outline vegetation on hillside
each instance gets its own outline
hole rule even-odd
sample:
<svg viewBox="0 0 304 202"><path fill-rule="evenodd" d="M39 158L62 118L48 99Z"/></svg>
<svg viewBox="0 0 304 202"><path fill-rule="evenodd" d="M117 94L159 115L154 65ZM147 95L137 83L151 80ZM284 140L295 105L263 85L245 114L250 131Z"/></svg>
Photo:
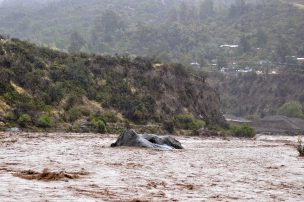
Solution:
<svg viewBox="0 0 304 202"><path fill-rule="evenodd" d="M194 76L183 66L178 64L166 65L152 59L139 57L133 58L126 56L107 56L80 54L69 54L38 47L32 44L15 39L0 37L0 48L0 119L9 126L31 127L80 129L89 125L97 131L104 133L109 124L129 122L137 124L143 124L152 123L161 124L167 121L174 121L174 117L180 114L192 114L189 118L194 121L194 125L189 125L190 128L201 126L203 122L197 121L193 116L202 118L207 123L214 123L225 124L220 110L219 95L202 80Z"/></svg>
<svg viewBox="0 0 304 202"><path fill-rule="evenodd" d="M304 62L299 62L296 58L304 58L304 13L300 5L304 2L300 0L187 0L60 0L53 1L47 0L42 1L32 0L25 1L17 0L4 1L0 11L0 32L15 37L29 39L42 45L72 53L72 55L55 52L51 52L53 58L41 58L37 61L33 55L39 55L38 51L17 61L22 64L24 61L26 66L40 67L33 78L40 77L54 82L42 92L39 99L32 99L32 92L21 93L27 105L36 106L36 110L48 114L56 103L66 111L63 119L67 122L76 122L84 116L89 117L91 112L84 107L88 100L99 103L105 108L113 108L131 121L143 124L149 120L158 121L164 117L158 115L159 111L180 111L176 114L188 114L188 110L171 108L170 104L162 106L157 100L159 92L145 97L144 92L167 89L166 82L160 83L158 77L168 69L178 77L190 76L185 69L190 63L197 64L204 70L211 71L209 80L221 95L221 102L225 113L230 113L241 116L259 117L271 114L281 114L296 117L303 117L303 111L282 106L289 101L298 101L297 108L304 106L304 95L302 91ZM13 103L18 101L21 90L18 86L22 86L28 79L23 78L15 81L7 80L10 84L5 86L19 93L7 93L2 96ZM197 112L196 103L185 99L197 94L197 92L188 92L188 83L185 82L183 92L174 93L186 108L192 108L190 112ZM237 76L237 73L231 76L214 73L227 68L233 69L234 73L245 67L255 70L251 73ZM139 67L141 73L135 77L132 71L127 71L124 64ZM105 57L89 55L90 53L99 54L124 55L115 57ZM0 105L0 111L7 111L10 106L3 101ZM273 69L281 68L279 74L269 74ZM202 117L214 117L210 111L207 115L196 113ZM185 65L161 65L173 62L181 63ZM165 102L176 103L163 95ZM258 70L264 70L261 76L253 72ZM199 73L205 82L207 73ZM147 60L136 56L148 56L151 60ZM170 80L170 85L176 86L179 84ZM174 124L173 117L166 126ZM49 54L49 49L43 49L45 55ZM36 119L31 117L31 123L36 124ZM26 117L20 117L20 123L24 122ZM132 76L131 80L125 79L125 76ZM76 97L75 94L80 94L85 97ZM9 70L2 70L7 71L3 75L10 74ZM205 105L203 111L209 111ZM149 75L153 69L156 73ZM78 67L89 66L88 69ZM135 79L139 86L134 85ZM110 66L111 70L103 67ZM4 61L4 66L9 64ZM50 75L46 74L46 68ZM203 99L207 99L207 94Z"/></svg>
<svg viewBox="0 0 304 202"><path fill-rule="evenodd" d="M47 45L72 52L90 52L108 54L121 54L153 56L167 62L180 62L186 64L196 61L203 66L209 66L215 63L220 67L224 67L232 63L239 65L254 65L261 60L268 60L278 64L294 63L293 59L287 56L304 56L303 32L304 12L287 1L271 0L267 1L259 0L192 0L188 1L182 0L89 0L85 1L79 0L59 1L48 4L42 4L32 3L32 6L14 6L4 5L0 13L0 32L17 37L29 39ZM236 44L239 48L224 48L219 45ZM11 4L18 0L10 0Z"/></svg>
<svg viewBox="0 0 304 202"><path fill-rule="evenodd" d="M292 117L300 118L304 118L303 109L302 105L298 102L296 101L292 101L284 104L278 109L278 114L287 116Z"/></svg>
<svg viewBox="0 0 304 202"><path fill-rule="evenodd" d="M221 95L221 102L224 113L233 114L245 117L261 117L269 115L279 114L292 117L303 118L304 94L303 90L304 82L304 73L300 70L283 69L283 71L275 75L258 75L253 73L229 76L218 73L210 74L209 80L212 84L211 85L219 91Z"/></svg>
<svg viewBox="0 0 304 202"><path fill-rule="evenodd" d="M230 125L230 132L231 132L233 136L238 137L243 137L250 138L254 137L256 133L255 132L255 131L251 126L247 125L237 125L233 124L235 125Z"/></svg>

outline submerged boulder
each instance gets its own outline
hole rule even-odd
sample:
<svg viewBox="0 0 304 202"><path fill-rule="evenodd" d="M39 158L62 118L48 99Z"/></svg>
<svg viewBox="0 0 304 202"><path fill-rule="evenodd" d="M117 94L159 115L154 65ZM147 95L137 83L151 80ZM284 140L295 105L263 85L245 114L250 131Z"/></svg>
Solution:
<svg viewBox="0 0 304 202"><path fill-rule="evenodd" d="M180 142L174 138L170 136L161 137L151 134L138 134L133 130L126 130L120 135L116 141L116 142L111 144L111 147L125 146L134 147L150 148L167 149L183 149L183 148Z"/></svg>

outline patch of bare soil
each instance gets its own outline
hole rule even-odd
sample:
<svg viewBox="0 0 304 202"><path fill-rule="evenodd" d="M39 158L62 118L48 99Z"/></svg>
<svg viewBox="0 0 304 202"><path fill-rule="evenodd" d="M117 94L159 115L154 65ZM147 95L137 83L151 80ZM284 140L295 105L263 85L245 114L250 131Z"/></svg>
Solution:
<svg viewBox="0 0 304 202"><path fill-rule="evenodd" d="M82 171L80 172L69 172L63 171L57 172L53 172L49 171L46 167L41 173L37 172L31 170L23 171L13 174L15 176L23 179L30 180L35 180L50 181L54 181L72 179L78 179L81 177L90 174L87 172Z"/></svg>
<svg viewBox="0 0 304 202"><path fill-rule="evenodd" d="M100 201L141 202L188 201L192 202L201 201L291 201L300 202L304 201L304 158L300 158L295 146L298 137L258 136L253 140L232 138L227 140L218 138L178 137L185 148L184 150L162 151L150 149L128 148L111 148L110 144L118 137L112 135L56 133L52 134L42 133L22 133L18 134L0 133L0 165L0 202L39 201L81 201L90 202Z"/></svg>

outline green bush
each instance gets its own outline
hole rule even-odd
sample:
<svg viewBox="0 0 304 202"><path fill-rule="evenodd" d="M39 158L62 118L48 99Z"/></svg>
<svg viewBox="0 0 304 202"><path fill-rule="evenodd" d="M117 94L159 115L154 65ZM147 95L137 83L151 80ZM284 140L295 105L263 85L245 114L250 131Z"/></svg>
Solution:
<svg viewBox="0 0 304 202"><path fill-rule="evenodd" d="M44 128L52 127L52 126L54 122L53 118L46 114L42 114L42 115L38 117L37 122L38 126Z"/></svg>
<svg viewBox="0 0 304 202"><path fill-rule="evenodd" d="M101 115L101 119L106 123L115 123L119 121L119 119L115 113L111 112L106 112Z"/></svg>
<svg viewBox="0 0 304 202"><path fill-rule="evenodd" d="M104 121L100 119L95 119L91 120L91 123L98 132L99 133L103 134L106 133L106 125Z"/></svg>
<svg viewBox="0 0 304 202"><path fill-rule="evenodd" d="M251 126L247 125L232 125L231 124L230 129L232 132L234 136L241 137L246 137L250 138L255 136L255 131Z"/></svg>
<svg viewBox="0 0 304 202"><path fill-rule="evenodd" d="M105 124L108 123L116 123L120 121L120 118L113 112L105 112L101 114L97 114L91 117L91 121L94 121L92 122L99 120L103 121Z"/></svg>
<svg viewBox="0 0 304 202"><path fill-rule="evenodd" d="M18 119L18 122L21 127L25 127L30 124L32 120L30 116L31 115L26 114L22 114Z"/></svg>
<svg viewBox="0 0 304 202"><path fill-rule="evenodd" d="M278 114L290 117L304 118L303 109L302 105L299 102L295 101L291 101L286 103L279 108L277 112Z"/></svg>
<svg viewBox="0 0 304 202"><path fill-rule="evenodd" d="M178 129L191 130L198 130L204 127L205 126L205 122L199 119L196 119L193 115L189 114L183 114L176 116L174 120L174 124Z"/></svg>
<svg viewBox="0 0 304 202"><path fill-rule="evenodd" d="M67 117L70 122L73 122L80 118L82 115L82 113L80 109L75 107L71 107L73 108L69 109L68 113L68 117Z"/></svg>

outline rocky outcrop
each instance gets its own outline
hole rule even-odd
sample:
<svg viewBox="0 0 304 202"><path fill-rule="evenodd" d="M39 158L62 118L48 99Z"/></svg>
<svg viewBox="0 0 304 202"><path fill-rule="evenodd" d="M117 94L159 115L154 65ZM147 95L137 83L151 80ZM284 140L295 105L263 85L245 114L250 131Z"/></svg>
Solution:
<svg viewBox="0 0 304 202"><path fill-rule="evenodd" d="M159 137L155 135L149 134L138 134L133 130L126 130L119 136L116 142L111 144L111 147L125 146L132 147L152 148L161 149L183 149L183 148L180 142L172 137L171 136Z"/></svg>

